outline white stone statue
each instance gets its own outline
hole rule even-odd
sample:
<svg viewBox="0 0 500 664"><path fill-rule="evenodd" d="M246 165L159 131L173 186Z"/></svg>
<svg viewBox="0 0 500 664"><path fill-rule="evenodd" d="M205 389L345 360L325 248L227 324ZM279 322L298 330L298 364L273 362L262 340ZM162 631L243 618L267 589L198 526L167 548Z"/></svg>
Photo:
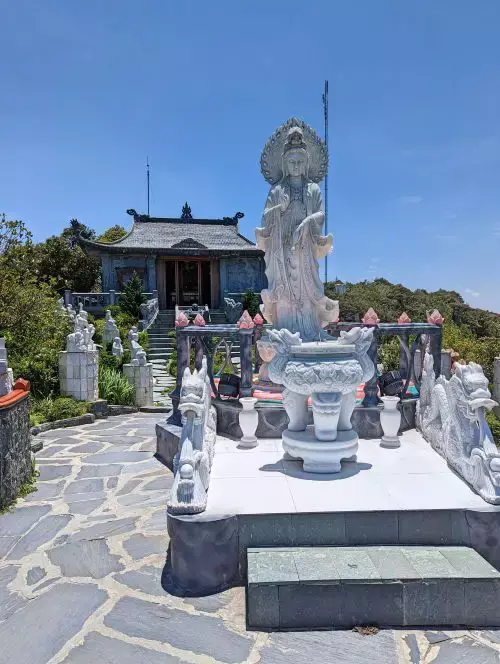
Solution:
<svg viewBox="0 0 500 664"><path fill-rule="evenodd" d="M114 319L112 317L110 310L106 310L105 324L102 335L102 341L105 346L110 343L112 343L117 336L119 336L119 330Z"/></svg>
<svg viewBox="0 0 500 664"><path fill-rule="evenodd" d="M84 335L82 331L79 330L73 333L72 333L67 336L66 344L66 348L67 352L82 352L88 350Z"/></svg>
<svg viewBox="0 0 500 664"><path fill-rule="evenodd" d="M124 352L123 346L121 340L119 336L115 336L112 347L112 355L116 357L121 360L123 356Z"/></svg>
<svg viewBox="0 0 500 664"><path fill-rule="evenodd" d="M324 222L324 215L321 192L319 185L327 170L328 160L327 147L310 126L295 118L291 118L275 132L266 145L261 157L261 169L265 178L271 185L264 211L262 227L256 229L257 245L265 252L266 274L269 287L262 292L264 318L276 329L285 328L292 332L299 332L302 341L318 340L327 336L321 328L338 319L338 302L331 300L324 295L324 288L319 276L318 260L328 254L332 247L333 235L323 236L321 232Z"/></svg>
<svg viewBox="0 0 500 664"><path fill-rule="evenodd" d="M417 426L431 446L444 457L450 466L462 476L485 501L494 504L500 504L500 456L485 418L485 412L497 405L491 398L487 380L480 365L472 362L466 365L456 364L455 373L448 381L442 374L436 380L433 365L433 355L425 353L419 401L417 405Z"/></svg>
<svg viewBox="0 0 500 664"><path fill-rule="evenodd" d="M131 364L137 364L139 363L134 361L138 359L138 353L144 350L138 341L138 333L136 327L132 327L127 336L131 353Z"/></svg>
<svg viewBox="0 0 500 664"><path fill-rule="evenodd" d="M185 370L182 381L179 408L182 414L183 426L179 443L179 449L174 459L174 481L167 506L168 513L177 514L190 514L203 512L206 507L212 462L215 449L216 429L216 412L211 402L211 387L207 369L207 361L204 355L200 371L194 370L192 375L188 366Z"/></svg>

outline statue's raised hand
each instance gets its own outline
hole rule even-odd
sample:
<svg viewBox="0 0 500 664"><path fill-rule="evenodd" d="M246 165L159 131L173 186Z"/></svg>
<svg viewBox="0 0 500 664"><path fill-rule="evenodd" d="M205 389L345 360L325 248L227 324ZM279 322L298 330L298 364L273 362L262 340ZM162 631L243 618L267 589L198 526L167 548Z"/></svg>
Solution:
<svg viewBox="0 0 500 664"><path fill-rule="evenodd" d="M280 208L283 213L287 210L288 207L290 202L290 198L288 194L284 191L282 191L280 195L279 204Z"/></svg>

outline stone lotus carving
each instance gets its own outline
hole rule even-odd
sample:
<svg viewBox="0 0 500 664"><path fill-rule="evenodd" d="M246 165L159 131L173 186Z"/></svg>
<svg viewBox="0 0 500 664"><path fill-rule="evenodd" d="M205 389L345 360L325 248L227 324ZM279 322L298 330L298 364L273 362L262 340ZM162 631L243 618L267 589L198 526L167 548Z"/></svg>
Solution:
<svg viewBox="0 0 500 664"><path fill-rule="evenodd" d="M199 312L195 317L193 322L195 326L204 327L206 324L206 322L202 315Z"/></svg>
<svg viewBox="0 0 500 664"><path fill-rule="evenodd" d="M375 310L371 307L370 307L364 315L362 319L361 319L363 324L366 325L377 325L380 321L379 317Z"/></svg>
<svg viewBox="0 0 500 664"><path fill-rule="evenodd" d="M261 326L264 324L264 320L262 316L258 313L253 317L253 321L256 326Z"/></svg>
<svg viewBox="0 0 500 664"><path fill-rule="evenodd" d="M238 321L237 324L240 329L252 329L256 326L252 319L248 311L249 310L245 310Z"/></svg>
<svg viewBox="0 0 500 664"><path fill-rule="evenodd" d="M444 318L437 309L435 309L431 311L427 311L427 322L431 324L442 325L444 322Z"/></svg>
<svg viewBox="0 0 500 664"><path fill-rule="evenodd" d="M454 375L448 380L442 376L435 378L432 354L426 353L424 359L420 396L417 408L417 426L431 446L444 457L450 466L460 474L485 501L494 504L500 504L500 456L485 418L485 412L497 405L491 398L487 380L480 365L473 363L456 365Z"/></svg>
<svg viewBox="0 0 500 664"><path fill-rule="evenodd" d="M263 303L262 312L266 320L276 328L297 331L305 342L328 337L322 329L329 323L338 319L338 303L325 296L323 284L320 279L318 260L330 252L333 240L332 235L323 236L324 215L321 191L318 183L326 173L328 158L326 146L313 129L300 120L291 118L275 132L264 148L261 159L262 173L271 186L264 209L262 227L256 229L257 246L265 252L266 274L269 286L261 292Z"/></svg>
<svg viewBox="0 0 500 664"><path fill-rule="evenodd" d="M189 319L187 316L184 312L180 311L175 320L175 326L176 328L180 328L185 327L189 325Z"/></svg>
<svg viewBox="0 0 500 664"><path fill-rule="evenodd" d="M397 320L397 323L400 324L409 324L412 322L411 319L406 312L403 312Z"/></svg>
<svg viewBox="0 0 500 664"><path fill-rule="evenodd" d="M231 298L224 298L224 309L226 317L228 323L231 324L237 323L240 317L243 310L243 303L235 300Z"/></svg>
<svg viewBox="0 0 500 664"><path fill-rule="evenodd" d="M203 512L206 507L211 468L215 448L216 430L216 412L211 403L211 388L207 370L207 361L204 355L201 369L192 373L188 367L183 374L179 406L182 416L182 429L178 452L174 459L174 472L175 476L168 505L168 511L173 514L191 514Z"/></svg>

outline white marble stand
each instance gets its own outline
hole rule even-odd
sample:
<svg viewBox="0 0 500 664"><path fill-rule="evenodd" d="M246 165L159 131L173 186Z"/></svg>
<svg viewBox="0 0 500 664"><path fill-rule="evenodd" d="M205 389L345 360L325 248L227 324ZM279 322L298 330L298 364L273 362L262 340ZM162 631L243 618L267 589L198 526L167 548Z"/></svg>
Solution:
<svg viewBox="0 0 500 664"><path fill-rule="evenodd" d="M342 431L337 431L337 438L333 441L319 440L315 435L313 426L308 426L305 431L293 431L285 430L282 435L283 448L291 457L303 459L303 471L314 473L336 473L341 471L341 460L355 460L358 447L358 435L354 430Z"/></svg>
<svg viewBox="0 0 500 664"><path fill-rule="evenodd" d="M69 396L80 401L96 401L98 398L98 350L73 351L61 351L59 355L60 392L62 396Z"/></svg>
<svg viewBox="0 0 500 664"><path fill-rule="evenodd" d="M135 405L139 407L151 407L154 405L153 398L153 367L151 363L141 364L127 364L123 365L123 372L129 383L134 387L135 393Z"/></svg>

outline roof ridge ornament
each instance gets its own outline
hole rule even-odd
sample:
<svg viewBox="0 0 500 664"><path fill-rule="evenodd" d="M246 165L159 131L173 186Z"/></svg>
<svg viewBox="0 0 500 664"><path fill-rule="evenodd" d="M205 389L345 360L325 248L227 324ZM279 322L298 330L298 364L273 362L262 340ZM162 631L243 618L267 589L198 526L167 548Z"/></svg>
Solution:
<svg viewBox="0 0 500 664"><path fill-rule="evenodd" d="M186 201L182 209L181 219L193 219L192 215L191 208Z"/></svg>

